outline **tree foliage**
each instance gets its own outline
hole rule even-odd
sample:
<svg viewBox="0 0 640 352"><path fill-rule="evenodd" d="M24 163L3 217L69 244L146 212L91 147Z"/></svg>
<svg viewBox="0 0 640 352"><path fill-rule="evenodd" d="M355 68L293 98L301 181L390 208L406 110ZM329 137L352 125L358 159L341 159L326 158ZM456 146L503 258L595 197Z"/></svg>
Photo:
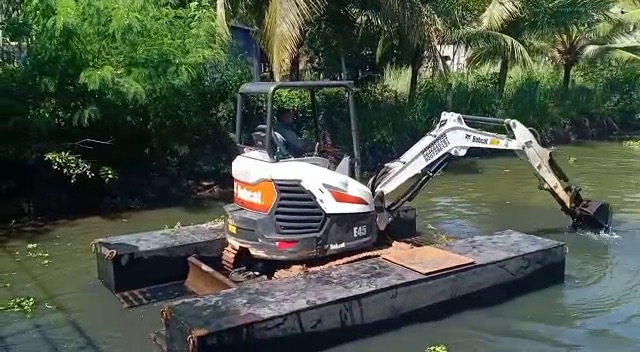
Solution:
<svg viewBox="0 0 640 352"><path fill-rule="evenodd" d="M248 62L230 56L235 43L228 26L235 21L258 29L256 37L280 80L288 68L292 76L310 79L352 79L356 82L365 166L373 168L403 151L422 136L442 110L516 118L539 129L545 139L558 140L574 136L589 137L638 127L640 104L638 1L586 0L350 0L341 2L322 0L208 0L25 0L22 11L13 11L0 25L3 34L2 51L7 45L27 48L26 54L0 64L0 168L11 171L0 176L0 196L23 203L40 201L38 211L63 209L74 203L77 209L95 205L97 198L108 206L169 200L192 193L200 181L229 182L229 168L234 149L228 134L234 123L235 94L240 85L250 79ZM317 96L333 140L339 145L349 145L344 96L330 90ZM313 110L306 96L293 92L278 95L277 105L298 108L304 116ZM457 72L441 53L446 46L471 50L466 59L467 71ZM264 120L264 108L255 102L245 110L247 124ZM301 119L302 133L309 126Z"/></svg>
<svg viewBox="0 0 640 352"><path fill-rule="evenodd" d="M2 180L8 191L24 189L23 182L29 182L22 175L36 173L49 174L52 165L73 181L83 179L87 182L73 182L75 191L100 188L100 182L110 180L109 186L121 193L135 192L135 188L144 189L148 174L165 175L179 181L167 188L167 193L184 186L179 183L189 173L221 177L226 170L216 163L224 163L230 141L225 131L230 117L218 118L220 112L232 108L233 87L247 79L248 69L234 64L227 55L227 42L217 34L215 13L211 10L214 4L204 1L184 2L169 0L27 0L24 5L22 22L28 30L28 53L19 65L0 65L0 110L10 112L1 123L2 147L5 161L31 160L16 164L9 180ZM201 161L187 169L180 166L195 158ZM31 190L35 193L49 185L43 183ZM208 145L201 142L202 137L213 143ZM132 181L133 174L143 176ZM211 162L203 162L204 154Z"/></svg>

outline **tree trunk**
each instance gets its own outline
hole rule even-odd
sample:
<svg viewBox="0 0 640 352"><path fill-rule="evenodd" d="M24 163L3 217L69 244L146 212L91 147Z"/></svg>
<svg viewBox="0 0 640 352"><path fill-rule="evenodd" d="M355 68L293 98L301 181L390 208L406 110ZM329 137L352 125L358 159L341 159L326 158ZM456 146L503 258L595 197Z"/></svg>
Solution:
<svg viewBox="0 0 640 352"><path fill-rule="evenodd" d="M565 63L563 69L563 77L562 90L563 92L567 92L569 88L571 80L571 72L574 65L573 63Z"/></svg>
<svg viewBox="0 0 640 352"><path fill-rule="evenodd" d="M341 49L340 61L341 65L342 77L341 79L343 80L347 80L349 79L346 64L346 60L344 54L344 53Z"/></svg>
<svg viewBox="0 0 640 352"><path fill-rule="evenodd" d="M509 62L507 58L503 58L500 63L500 67L498 77L498 88L497 86L499 98L503 96L506 85L507 77L508 79Z"/></svg>
<svg viewBox="0 0 640 352"><path fill-rule="evenodd" d="M423 58L422 51L418 48L416 48L413 56L411 62L411 73L409 91L409 103L413 102L417 93L418 77L420 68L422 67Z"/></svg>
<svg viewBox="0 0 640 352"><path fill-rule="evenodd" d="M290 60L289 76L289 80L292 81L299 81L300 79L300 54L299 50L297 50Z"/></svg>

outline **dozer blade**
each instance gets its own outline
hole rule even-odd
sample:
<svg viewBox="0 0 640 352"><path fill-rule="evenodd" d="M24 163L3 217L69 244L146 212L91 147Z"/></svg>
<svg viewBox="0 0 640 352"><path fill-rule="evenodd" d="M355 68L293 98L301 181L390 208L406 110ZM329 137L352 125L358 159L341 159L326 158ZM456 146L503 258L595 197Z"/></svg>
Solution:
<svg viewBox="0 0 640 352"><path fill-rule="evenodd" d="M609 231L611 227L612 211L611 205L608 202L585 200L576 208L572 227L576 229L599 232L602 231Z"/></svg>
<svg viewBox="0 0 640 352"><path fill-rule="evenodd" d="M188 258L189 269L187 278L184 283L187 289L198 295L204 295L219 292L227 289L236 287L236 284L223 275L201 261L194 255L193 255Z"/></svg>

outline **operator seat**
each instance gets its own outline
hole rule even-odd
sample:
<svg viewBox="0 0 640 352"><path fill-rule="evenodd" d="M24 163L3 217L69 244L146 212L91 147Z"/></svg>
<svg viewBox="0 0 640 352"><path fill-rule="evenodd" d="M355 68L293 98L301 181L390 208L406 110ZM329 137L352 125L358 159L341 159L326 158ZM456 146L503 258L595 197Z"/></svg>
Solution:
<svg viewBox="0 0 640 352"><path fill-rule="evenodd" d="M274 130L272 130L272 151L274 155L283 154L287 157L291 157L285 146L285 141L282 135ZM266 148L266 137L267 125L258 125L255 130L252 134L252 138L255 146L262 149ZM278 148L280 152L278 154Z"/></svg>
<svg viewBox="0 0 640 352"><path fill-rule="evenodd" d="M317 156L311 156L295 158L289 153L285 146L285 139L281 134L273 130L272 133L272 150L275 155L284 155L286 158L279 160L283 162L288 161L298 161L313 164L325 168L330 168L330 163L328 159ZM261 149L264 149L266 144L266 132L267 128L266 125L258 125L252 135L254 146ZM278 154L278 148L280 152Z"/></svg>

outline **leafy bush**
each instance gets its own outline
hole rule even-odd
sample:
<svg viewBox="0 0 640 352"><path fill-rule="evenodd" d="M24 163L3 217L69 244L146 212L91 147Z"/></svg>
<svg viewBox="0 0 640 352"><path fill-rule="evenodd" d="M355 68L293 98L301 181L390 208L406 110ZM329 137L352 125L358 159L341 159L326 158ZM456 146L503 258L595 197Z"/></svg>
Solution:
<svg viewBox="0 0 640 352"><path fill-rule="evenodd" d="M0 122L2 165L12 171L0 182L3 199L58 198L38 207L58 209L73 205L80 209L105 194L111 203L130 202L132 198L169 199L184 192L190 186L186 180L201 179L226 180L232 144L226 129L232 122L235 92L240 84L250 78L248 67L227 56L227 43L216 34L214 4L206 1L184 2L165 0L141 0L130 2L85 0L70 2L42 0L25 2L24 21L31 39L26 60L18 66L0 65L0 110L8 113Z"/></svg>
<svg viewBox="0 0 640 352"><path fill-rule="evenodd" d="M223 186L230 181L229 168L235 151L228 134L235 128L235 94L241 84L250 80L249 66L239 58L229 57L228 43L216 33L213 1L153 0L120 1L106 0L80 0L76 1L27 0L23 21L12 26L22 38L30 38L27 56L17 65L0 64L0 111L4 112L0 125L0 166L6 171L0 179L0 197L23 205L20 210L56 211L150 202L169 201L189 194L200 180L214 180ZM528 71L512 68L502 98L497 92L498 74L490 71L456 72L445 78L423 74L415 100L409 104L407 70L387 68L379 79L360 82L355 90L364 170L372 170L402 153L434 126L442 111L513 118L539 130L546 141L561 141L576 137L605 137L615 131L640 128L640 72L633 66L583 61L575 69L570 90L562 91L562 72L544 64ZM351 141L346 94L339 89L329 89L317 94L322 126L334 143L349 152ZM311 135L313 110L307 92L282 90L276 95L276 108L294 108L300 112L299 125L306 136ZM246 106L244 128L247 133L266 118L264 99L256 97Z"/></svg>

